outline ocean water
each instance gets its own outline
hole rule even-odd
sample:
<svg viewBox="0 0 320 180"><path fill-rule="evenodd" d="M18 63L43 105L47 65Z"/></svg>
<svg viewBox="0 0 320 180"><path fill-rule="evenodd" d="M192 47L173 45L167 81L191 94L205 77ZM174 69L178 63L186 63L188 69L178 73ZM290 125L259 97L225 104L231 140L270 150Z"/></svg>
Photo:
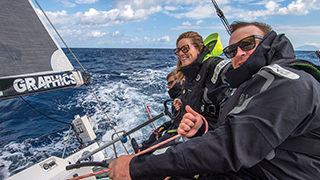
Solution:
<svg viewBox="0 0 320 180"><path fill-rule="evenodd" d="M174 69L176 64L176 57L172 50L168 49L102 49L76 48L72 50L82 64L82 66L93 74L91 86L107 115L104 114L91 90L88 86L42 93L23 97L35 108L52 118L65 122L71 123L75 115L79 114L80 116L87 115L94 121L94 129L97 135L97 141L102 144L106 141L109 141L114 131L108 120L109 118L117 131L125 130L128 131L148 120L148 116L144 104L148 105L153 116L160 114L164 110L163 103L168 97L166 83L166 75ZM61 157L65 143L63 140L68 133L69 127L65 124L54 121L40 114L23 101L21 98L13 98L0 101L0 109L1 113L0 122L0 179L4 179L53 155ZM152 123L129 136L137 138L139 143L149 136L153 128ZM313 51L296 51L297 58L305 59L320 65L319 60ZM70 155L71 151L78 146L75 139L67 144L66 156ZM64 50L76 69L80 69L73 58L65 48ZM160 125L165 121L170 120L167 116L154 121L156 126ZM109 147L104 150L104 154L109 157L114 156L112 148ZM126 154L120 143L115 143L119 154ZM132 151L129 141L125 145L130 153Z"/></svg>

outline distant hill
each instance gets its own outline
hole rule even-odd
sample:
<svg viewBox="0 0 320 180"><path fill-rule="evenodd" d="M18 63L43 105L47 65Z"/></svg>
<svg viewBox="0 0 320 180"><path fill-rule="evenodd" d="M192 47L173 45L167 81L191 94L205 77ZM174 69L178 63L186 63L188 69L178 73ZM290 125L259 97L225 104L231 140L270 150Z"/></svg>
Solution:
<svg viewBox="0 0 320 180"><path fill-rule="evenodd" d="M310 51L314 51L319 50L319 48L315 46L311 45L302 45L304 46L300 46L294 49L297 50Z"/></svg>

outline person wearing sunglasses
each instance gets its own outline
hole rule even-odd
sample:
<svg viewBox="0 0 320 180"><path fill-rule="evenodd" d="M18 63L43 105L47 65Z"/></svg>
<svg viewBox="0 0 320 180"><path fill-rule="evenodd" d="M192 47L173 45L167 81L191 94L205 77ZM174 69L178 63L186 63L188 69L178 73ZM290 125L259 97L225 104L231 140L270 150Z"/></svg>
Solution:
<svg viewBox="0 0 320 180"><path fill-rule="evenodd" d="M201 172L211 175L210 179L318 179L320 172L320 155L319 151L320 141L320 77L315 75L320 73L319 67L308 61L296 59L293 47L289 39L283 34L277 34L268 24L257 22L245 22L237 21L231 24L231 34L228 47L224 48L224 52L227 57L231 58L234 69L226 73L226 79L236 90L224 105L219 117L218 128L209 132L196 141L193 139L170 152L166 153L160 157L165 160L184 158L184 163L174 164L183 168L174 168L175 172L188 172L192 173ZM198 113L187 107L187 112L181 122L178 131L181 135L192 137L204 121ZM188 153L197 154L195 159L178 153ZM196 144L201 151L192 147ZM197 165L203 162L204 166Z"/></svg>
<svg viewBox="0 0 320 180"><path fill-rule="evenodd" d="M232 43L223 50L226 57L230 58L232 59L232 63L234 68L238 68L242 63L246 61L246 59L250 56L257 46L257 45L263 38L263 36L259 35L250 35L238 41L231 38L230 40L236 41L236 43ZM262 34L262 32L261 32L257 34ZM239 55L236 54L240 53L239 54ZM239 48L239 52L238 50Z"/></svg>
<svg viewBox="0 0 320 180"><path fill-rule="evenodd" d="M176 68L174 71L176 81L168 81L168 86L172 82L176 85L182 85L181 95L174 100L173 104L177 110L181 112L179 116L172 120L172 122L169 127L165 127L169 130L158 139L147 146L151 146L163 141L177 134L177 129L184 113L186 113L185 106L188 105L200 113L207 119L208 127L202 126L198 134L200 135L207 128L211 129L215 128L219 114L220 108L231 93L231 89L228 84L224 79L224 74L233 68L231 63L229 60L225 60L217 56L223 53L223 49L217 32L210 35L203 41L202 36L192 30L181 34L176 41L176 47L173 51L177 56L177 63ZM177 138L175 141L171 141L162 146L158 147L159 151L163 151L162 148L168 148L168 146L175 146L181 143ZM190 176L190 174L185 174L180 177L172 177L172 179L178 179L185 176ZM118 179L113 176L114 170L109 177ZM164 179L166 176L160 178L158 179ZM114 163L109 166L113 167ZM189 178L193 178L192 174ZM144 171L142 168L140 171Z"/></svg>
<svg viewBox="0 0 320 180"><path fill-rule="evenodd" d="M207 59L203 63L203 59L210 53L221 54L223 49L218 37L219 37L217 33L207 37L204 42L201 35L193 31L188 31L179 36L176 42L177 48L174 49L174 52L177 56L177 66L175 70L167 76L168 86L169 90L168 92L171 98L174 99L172 111L175 117L180 112L177 117L162 125L151 135L150 135L148 140L143 141L139 151L141 151L155 144L163 141L177 134L177 129L179 126L180 121L185 111L185 105L189 105L197 111L202 113L207 118L210 129L215 127L221 104L230 96L231 90L226 82L221 79L222 75L227 70L232 68L231 62L218 57L214 57ZM172 141L164 146L174 145L181 142ZM210 42L214 43L208 46ZM210 46L211 52L208 51ZM204 132L205 127L202 127ZM205 42L207 46L205 48Z"/></svg>
<svg viewBox="0 0 320 180"><path fill-rule="evenodd" d="M137 142L130 142L133 144L137 144L134 146L135 153L142 151L146 149L152 145L155 141L161 141L169 138L172 137L171 130L175 130L175 134L176 134L176 130L179 125L179 123L173 123L175 122L171 120L164 123L157 128L158 129L153 130L153 132L149 137L148 139L143 141L140 147ZM174 99L180 96L182 90L182 86L181 84L176 82L176 78L174 70L167 75L166 79L167 81L168 93L171 99ZM170 113L175 117L178 112L173 105Z"/></svg>
<svg viewBox="0 0 320 180"><path fill-rule="evenodd" d="M189 31L180 35L176 41L176 47L174 51L178 58L176 68L174 71L176 75L178 83L183 83L184 90L180 97L175 99L173 103L177 110L181 110L182 114L186 113L185 112L185 105L189 104L199 112L201 105L204 110L201 112L206 115L211 120L212 124L215 124L220 107L221 103L225 97L229 95L230 89L225 81L224 82L221 78L217 78L216 82L210 79L213 77L221 77L222 72L224 72L231 68L230 62L222 59L222 58L214 60L210 65L207 72L203 75L203 79L206 79L203 86L195 83L198 82L197 78L199 75L200 70L203 66L203 53L205 45L201 35L193 31ZM222 46L219 40L219 37L217 37L216 41L215 51L218 52ZM220 69L216 69L216 73L214 73L216 67L220 67ZM216 112L212 112L212 108L216 110ZM202 99L202 97L207 97L206 99ZM204 40L207 41L209 36ZM202 102L204 103L197 103Z"/></svg>
<svg viewBox="0 0 320 180"><path fill-rule="evenodd" d="M236 21L231 24L231 34L229 42L231 47L225 49L226 56L231 57L234 69L227 72L225 76L231 87L237 88L225 103L219 116L217 128L209 131L200 137L195 137L186 142L170 148L161 153L135 157L129 156L122 156L113 164L110 176L117 180L117 176L122 175L128 179L142 179L166 175L167 176L191 175L200 174L197 179L212 179L237 180L252 179L256 180L291 179L319 179L320 169L320 155L319 151L320 131L320 86L319 67L308 61L296 59L293 47L289 39L283 34L277 34L268 24L257 22L248 22ZM203 118L187 105L186 112L179 126L178 133L187 137L192 137L203 123ZM249 46L243 40L250 36L254 38L253 46ZM263 39L257 38L262 35Z"/></svg>
<svg viewBox="0 0 320 180"><path fill-rule="evenodd" d="M167 87L169 90L173 88L176 83L176 78L173 71L169 73L166 78L167 82ZM173 95L173 97L171 97L170 92L169 94L171 98L176 97L178 96Z"/></svg>

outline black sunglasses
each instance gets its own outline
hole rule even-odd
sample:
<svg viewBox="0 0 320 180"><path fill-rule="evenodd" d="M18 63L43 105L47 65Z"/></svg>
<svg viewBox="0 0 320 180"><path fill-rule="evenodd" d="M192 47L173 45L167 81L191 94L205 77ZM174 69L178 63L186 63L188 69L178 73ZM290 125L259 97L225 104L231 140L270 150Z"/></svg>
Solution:
<svg viewBox="0 0 320 180"><path fill-rule="evenodd" d="M190 46L199 46L196 44L187 44L183 45L181 48L177 48L173 50L176 55L178 55L181 50L183 53L187 53L190 49Z"/></svg>
<svg viewBox="0 0 320 180"><path fill-rule="evenodd" d="M241 40L238 42L234 44L232 44L223 49L223 51L226 56L226 57L231 58L235 57L237 53L238 47L240 47L243 51L247 51L251 50L256 46L256 42L255 39L263 39L263 36L256 35L253 35L246 37Z"/></svg>
<svg viewBox="0 0 320 180"><path fill-rule="evenodd" d="M173 80L171 81L170 81L166 84L169 86L171 86L172 85L174 81L175 81L177 80Z"/></svg>

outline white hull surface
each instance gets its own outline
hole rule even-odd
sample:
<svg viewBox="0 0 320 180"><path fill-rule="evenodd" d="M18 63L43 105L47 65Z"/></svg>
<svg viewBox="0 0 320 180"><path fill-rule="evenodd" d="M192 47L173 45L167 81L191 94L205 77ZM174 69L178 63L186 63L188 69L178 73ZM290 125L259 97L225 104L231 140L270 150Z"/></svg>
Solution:
<svg viewBox="0 0 320 180"><path fill-rule="evenodd" d="M7 180L45 180L43 179L50 180L64 180L78 176L89 174L93 172L92 167L82 167L79 169L73 169L68 171L65 169L67 165L74 164L81 157L82 157L95 149L99 147L97 143L93 143L93 144L70 156L64 159L52 156L45 160L32 166L29 168L19 173L8 178ZM100 151L89 158L89 161L103 161L104 157L103 153ZM93 180L97 179L94 176L86 178L86 180Z"/></svg>

